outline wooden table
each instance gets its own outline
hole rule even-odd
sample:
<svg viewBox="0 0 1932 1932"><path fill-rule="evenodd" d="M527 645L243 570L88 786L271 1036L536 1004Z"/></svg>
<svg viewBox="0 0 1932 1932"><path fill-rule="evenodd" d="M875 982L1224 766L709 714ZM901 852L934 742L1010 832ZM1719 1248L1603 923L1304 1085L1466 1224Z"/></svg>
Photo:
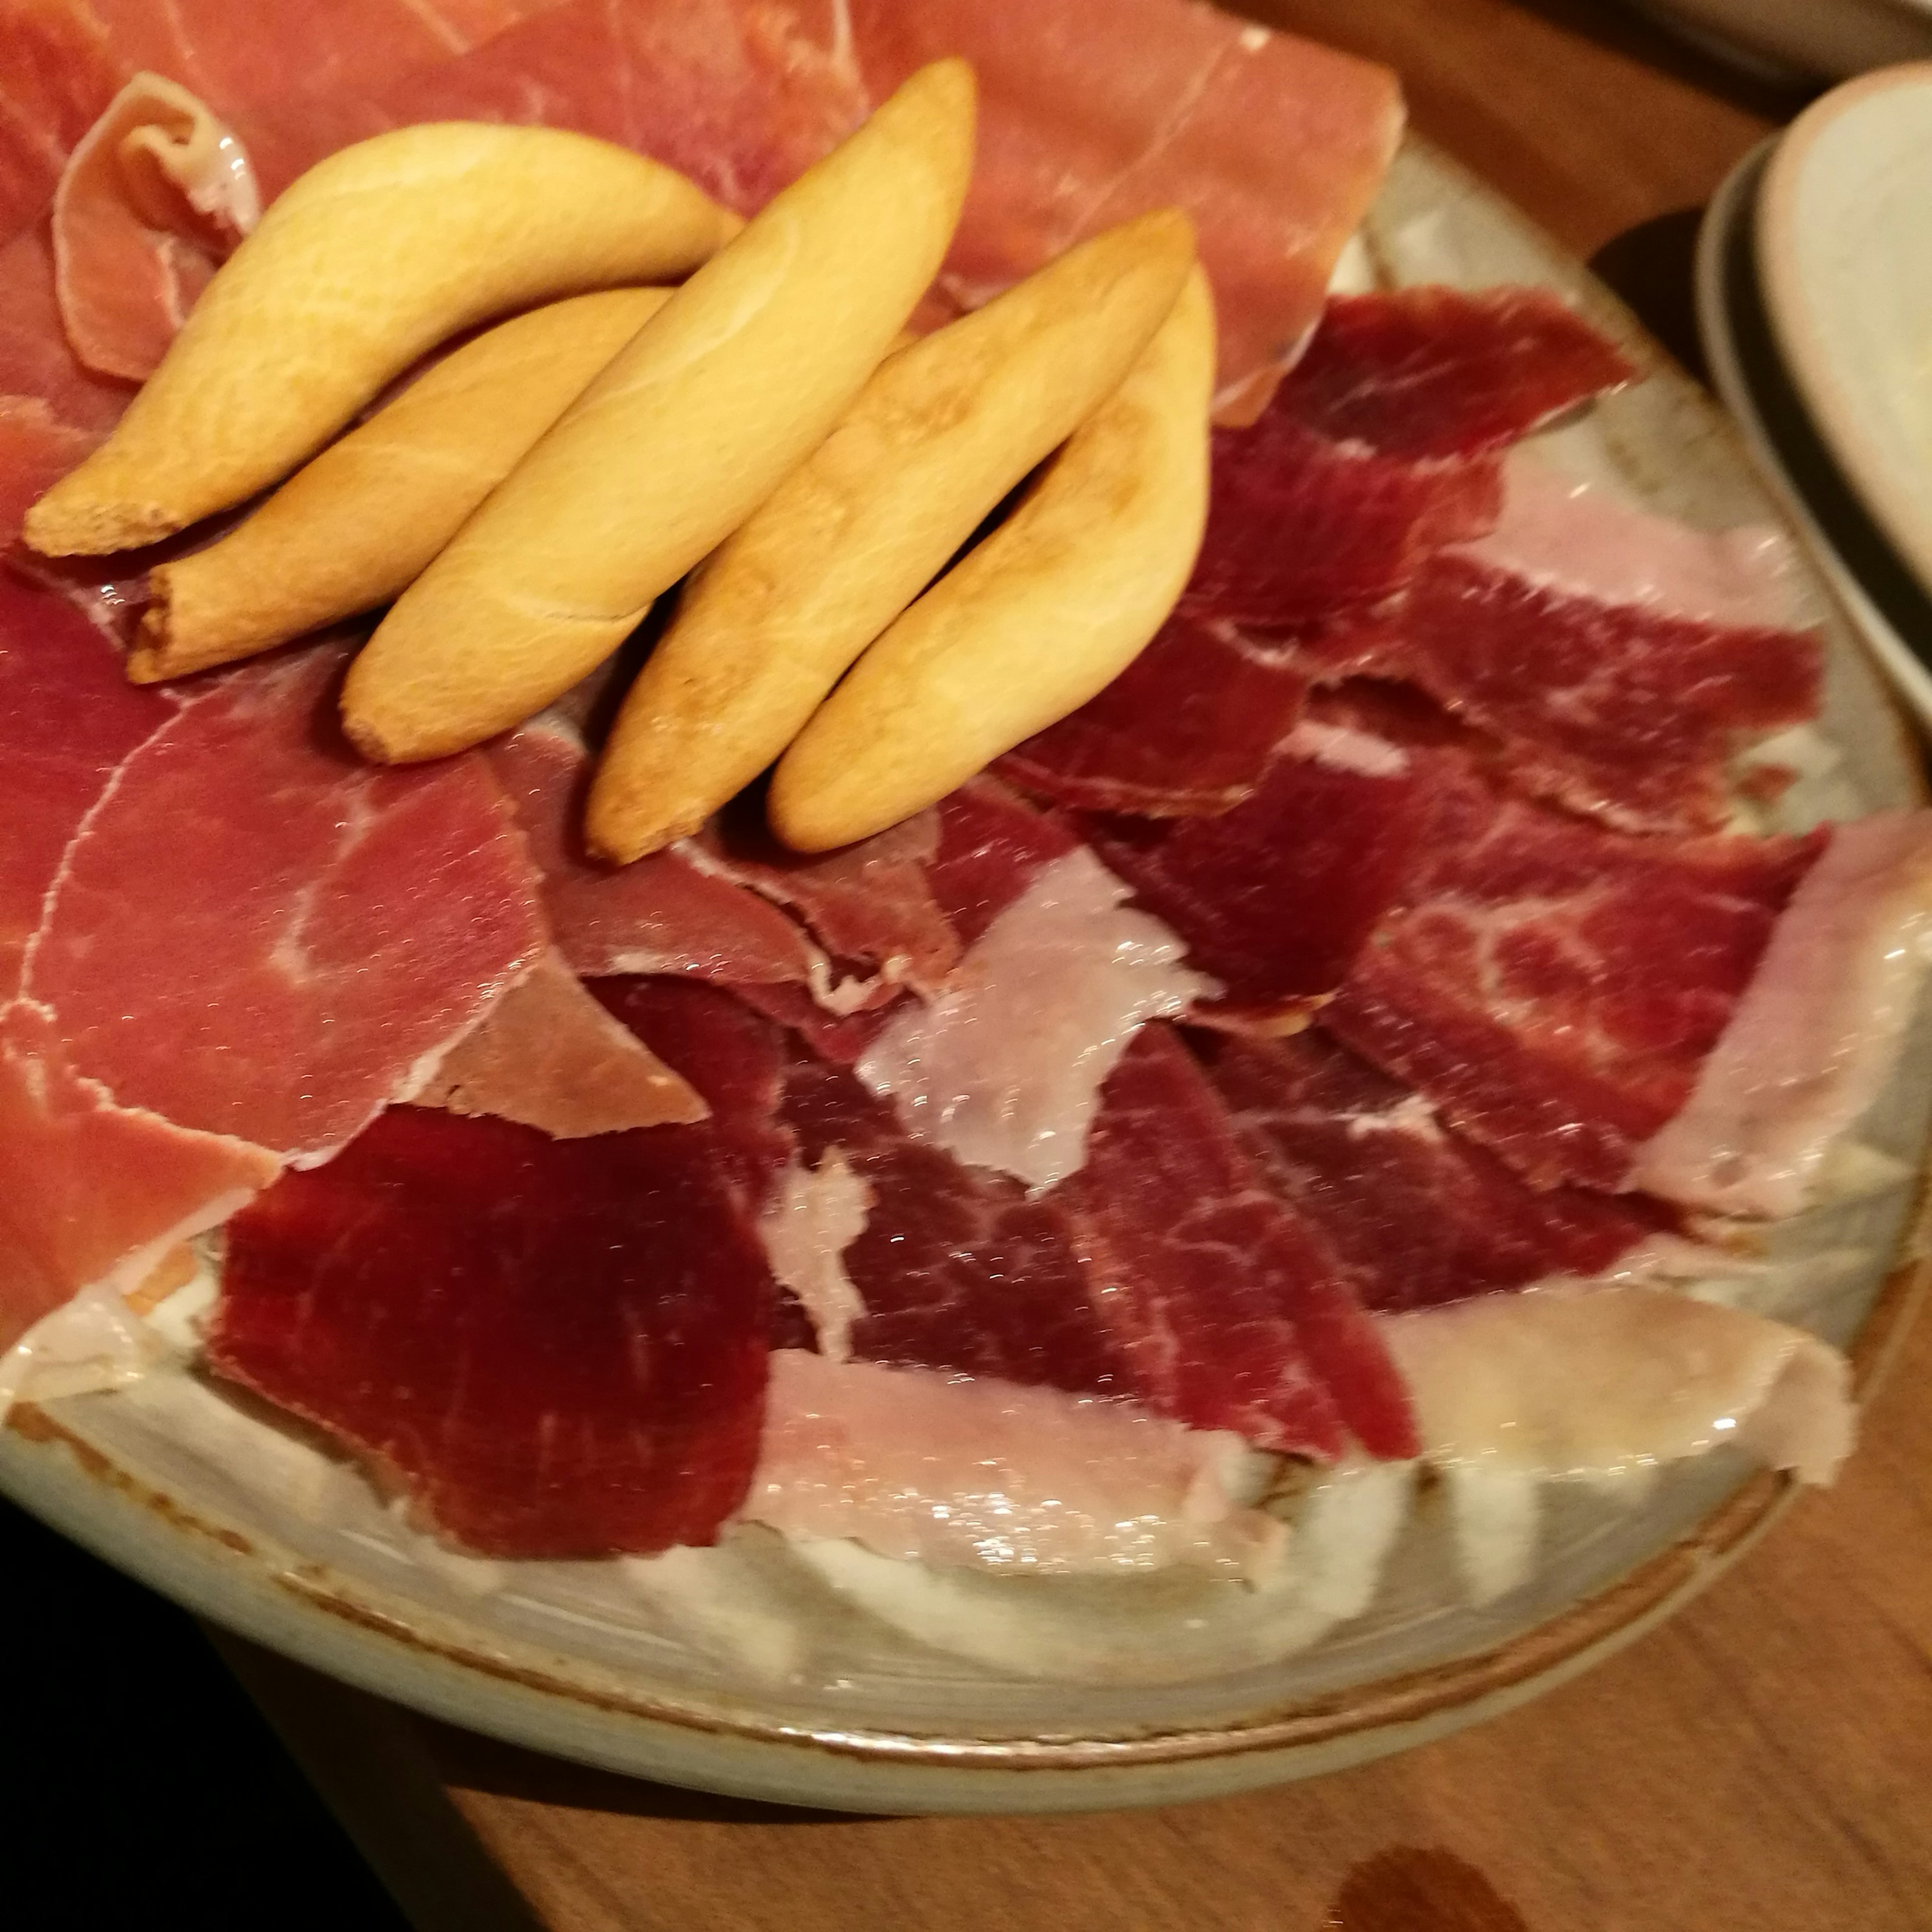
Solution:
<svg viewBox="0 0 1932 1932"><path fill-rule="evenodd" d="M424 1932L546 1926L560 1932L1926 1932L1932 1912L1932 1318L1921 1324L1868 1418L1863 1448L1834 1492L1804 1500L1761 1548L1663 1632L1516 1714L1418 1751L1325 1780L1167 1811L1045 1819L854 1820L710 1798L598 1774L431 1724L237 1645L230 1658ZM1256 15L1390 62L1404 75L1417 128L1495 183L1616 283L1675 345L1687 344L1684 280L1693 216L1737 158L1798 103L1726 76L1616 8L1570 0L1256 0Z"/></svg>

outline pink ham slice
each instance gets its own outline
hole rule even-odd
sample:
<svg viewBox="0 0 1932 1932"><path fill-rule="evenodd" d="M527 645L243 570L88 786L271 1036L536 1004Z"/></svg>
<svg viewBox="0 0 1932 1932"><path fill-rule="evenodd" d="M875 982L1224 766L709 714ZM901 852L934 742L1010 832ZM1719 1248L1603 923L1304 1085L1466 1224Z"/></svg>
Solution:
<svg viewBox="0 0 1932 1932"><path fill-rule="evenodd" d="M1571 1184L1615 1191L1630 1186L1638 1149L1682 1107L1762 961L1778 918L1826 844L1824 833L1800 839L1630 838L1492 792L1453 755L1413 754L1428 773L1424 842L1396 908L1383 921L1321 1021L1354 1050L1421 1094L1450 1124L1487 1146L1538 1187Z"/></svg>
<svg viewBox="0 0 1932 1932"><path fill-rule="evenodd" d="M76 1073L98 1082L117 1102L305 1162L326 1158L391 1100L406 1096L431 1064L534 964L544 944L534 874L487 769L469 760L408 771L374 770L355 758L334 724L337 655L320 650L268 662L203 688L126 758L69 848L30 955L26 993L56 1017Z"/></svg>
<svg viewBox="0 0 1932 1932"><path fill-rule="evenodd" d="M0 1204L0 1350L10 1347L36 1322L88 1286L132 1288L175 1242L218 1224L274 1178L280 1164L262 1149L221 1136L188 1131L153 1114L116 1107L94 1084L75 1076L56 1026L40 1009L18 1002L0 1012L0 1160L8 1180Z"/></svg>
<svg viewBox="0 0 1932 1932"><path fill-rule="evenodd" d="M442 1058L426 1085L412 1097L421 1105L518 1121L562 1139L704 1118L709 1111L699 1094L607 1012L553 947L527 976L509 990Z"/></svg>
<svg viewBox="0 0 1932 1932"><path fill-rule="evenodd" d="M449 1540L488 1556L562 1559L709 1543L742 1500L757 1457L766 1373L770 1280L747 1213L710 1126L668 1126L564 1141L502 1121L403 1107L386 1114L327 1167L288 1176L231 1223L222 1290L207 1349L215 1371L334 1434L408 1496L420 1519Z"/></svg>
<svg viewBox="0 0 1932 1932"><path fill-rule="evenodd" d="M543 880L544 905L556 942L574 969L584 977L630 974L680 973L734 982L806 982L826 972L824 958L794 923L748 890L688 865L674 854L660 854L616 870L596 866L582 854L578 833L589 768L581 739L562 722L542 717L489 748L490 767L509 799Z"/></svg>
<svg viewBox="0 0 1932 1932"><path fill-rule="evenodd" d="M1267 1573L1280 1560L1286 1528L1237 1498L1247 1456L1237 1438L1192 1432L1127 1404L1084 1402L1056 1391L829 1360L817 1354L787 1348L774 1353L760 1460L742 1515L795 1538L853 1539L886 1557L1030 1574L1131 1574L1190 1562L1252 1577Z"/></svg>
<svg viewBox="0 0 1932 1932"><path fill-rule="evenodd" d="M894 0L854 0L852 29L874 100L928 59L958 52L974 60L982 86L978 167L945 279L962 304L972 307L1087 234L1150 208L1178 203L1192 215L1222 327L1220 380L1224 404L1252 414L1314 323L1335 259L1372 201L1399 139L1403 116L1394 76L1345 55L1244 23L1210 7L1161 0L1057 0L1049 7L988 6L960 0L909 8Z"/></svg>
<svg viewBox="0 0 1932 1932"><path fill-rule="evenodd" d="M1379 1314L1438 1305L1556 1276L1602 1275L1652 1236L1676 1228L1678 1216L1661 1204L1638 1196L1610 1196L1570 1186L1538 1192L1483 1148L1444 1128L1419 1098L1315 1028L1288 1039L1265 1040L1202 1034L1192 1043L1251 1156L1275 1192L1322 1231L1364 1305Z"/></svg>
<svg viewBox="0 0 1932 1932"><path fill-rule="evenodd" d="M120 91L69 157L55 195L52 218L58 299L69 344L86 368L138 382L153 373L203 287L260 215L259 191L247 155L226 126L187 90L155 74L140 74Z"/></svg>
<svg viewBox="0 0 1932 1932"><path fill-rule="evenodd" d="M1067 1210L1117 1339L1147 1406L1198 1429L1230 1429L1258 1446L1331 1459L1354 1442L1374 1456L1402 1457L1415 1454L1414 1426L1400 1378L1327 1242L1270 1192L1203 1076L1169 1029L1157 1024L1143 1030L1109 1081L1084 1167L1048 1196Z"/></svg>
<svg viewBox="0 0 1932 1932"><path fill-rule="evenodd" d="M1222 997L1196 1007L1194 1016L1210 1024L1267 1032L1298 1028L1338 987L1402 884L1416 842L1423 780L1404 753L1375 739L1350 736L1357 752L1353 764L1316 756L1281 756L1248 800L1218 817L1168 819L1082 814L1080 829L1108 868L1132 887L1136 898L1186 943L1189 963L1221 983ZM1343 735L1331 732L1319 742L1330 746Z"/></svg>

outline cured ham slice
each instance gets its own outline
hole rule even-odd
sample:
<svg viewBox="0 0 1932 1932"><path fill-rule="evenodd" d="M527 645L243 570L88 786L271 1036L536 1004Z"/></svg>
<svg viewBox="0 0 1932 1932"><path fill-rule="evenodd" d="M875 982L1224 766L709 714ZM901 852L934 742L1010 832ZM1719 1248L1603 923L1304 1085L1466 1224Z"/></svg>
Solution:
<svg viewBox="0 0 1932 1932"><path fill-rule="evenodd" d="M88 1288L132 1288L174 1243L220 1223L275 1178L280 1164L263 1150L225 1137L184 1130L153 1114L116 1107L95 1084L76 1077L53 1023L38 1009L19 1002L0 1013L0 1158L8 1181L0 1196L0 1348L9 1347L39 1320Z"/></svg>
<svg viewBox="0 0 1932 1932"><path fill-rule="evenodd" d="M1004 756L997 769L1014 783L1046 799L1099 811L1161 816L1222 812L1246 796L1300 713L1310 678L1292 652L1258 643L1226 621L1196 616L1179 610L1126 670L1086 704Z"/></svg>
<svg viewBox="0 0 1932 1932"><path fill-rule="evenodd" d="M187 90L158 76L140 74L122 89L70 155L55 195L52 220L58 298L69 344L87 368L138 382L153 372L214 269L260 218L260 194L247 154L227 128Z"/></svg>
<svg viewBox="0 0 1932 1932"><path fill-rule="evenodd" d="M1060 820L1035 810L999 781L982 775L950 794L935 807L939 826L938 848L923 866L929 890L962 946L970 946L982 937L996 917L1023 893L1041 866L1074 849L1079 842Z"/></svg>
<svg viewBox="0 0 1932 1932"><path fill-rule="evenodd" d="M1851 1447L1855 1425L1845 1360L1818 1338L1750 1313L1657 1289L1625 1286L1492 1298L1386 1319L1382 1329L1409 1384L1424 1454L1442 1465L1503 1467L1545 1479L1610 1476L1643 1471L1729 1443L1812 1483L1828 1482Z"/></svg>
<svg viewBox="0 0 1932 1932"><path fill-rule="evenodd" d="M430 1064L534 964L544 943L533 874L488 770L471 760L404 771L368 767L341 742L334 721L334 653L316 651L252 668L202 689L127 757L68 848L29 956L26 992L56 1018L76 1074L98 1082L117 1102L305 1162L327 1157L392 1099L405 1096Z"/></svg>
<svg viewBox="0 0 1932 1932"><path fill-rule="evenodd" d="M1132 887L1136 898L1186 943L1188 962L1220 984L1222 997L1197 1006L1195 1016L1211 1023L1276 1031L1298 1027L1342 982L1364 944L1396 895L1416 844L1424 783L1403 753L1377 740L1362 736L1354 763L1285 755L1276 760L1252 797L1219 817L1161 819L1083 814L1081 829L1104 862Z"/></svg>
<svg viewBox="0 0 1932 1932"><path fill-rule="evenodd" d="M1539 1188L1570 1183L1614 1192L1630 1186L1639 1148L1683 1106L1762 958L1777 919L1826 844L1825 834L1798 839L1630 838L1494 793L1450 754L1416 754L1428 772L1426 830L1396 909L1384 918L1322 1020L1345 1043L1424 1096L1449 1124L1485 1144Z"/></svg>
<svg viewBox="0 0 1932 1932"><path fill-rule="evenodd" d="M92 451L100 438L97 433L62 422L40 397L0 395L0 544L10 544L20 532L28 508L44 491ZM0 273L4 273L5 251L0 250Z"/></svg>
<svg viewBox="0 0 1932 1932"><path fill-rule="evenodd" d="M844 1267L844 1252L864 1232L873 1199L872 1186L851 1167L841 1147L825 1150L814 1170L793 1160L782 1174L760 1219L760 1232L776 1280L796 1303L816 1352L834 1362L852 1359L851 1326L866 1312L864 1300Z"/></svg>
<svg viewBox="0 0 1932 1932"><path fill-rule="evenodd" d="M1101 1087L1136 1030L1151 1019L1175 1017L1214 986L1178 965L1182 946L1156 919L1122 905L1128 890L1082 848L1041 866L1018 898L1000 913L929 1004L903 1006L856 1064L858 1076L873 1094L890 1096L908 1131L944 1147L967 1164L1001 1168L1037 1190L1063 1178L1080 1166Z"/></svg>
<svg viewBox="0 0 1932 1932"><path fill-rule="evenodd" d="M589 767L581 740L562 722L540 718L489 749L490 767L514 807L518 822L542 875L544 907L556 944L580 976L674 972L740 983L824 982L828 973L823 956L794 922L748 890L688 865L674 854L658 854L616 871L596 866L582 854L578 833Z"/></svg>
<svg viewBox="0 0 1932 1932"><path fill-rule="evenodd" d="M214 1370L331 1432L407 1495L420 1518L446 1538L484 1556L572 1559L710 1542L742 1500L757 1456L766 1380L771 1282L748 1216L709 1125L668 1126L562 1141L507 1122L404 1107L388 1112L326 1167L290 1175L231 1223L221 1294L207 1345Z"/></svg>
<svg viewBox="0 0 1932 1932"><path fill-rule="evenodd" d="M959 940L934 898L923 865L939 848L938 816L929 809L872 838L824 855L808 856L788 853L766 830L762 798L755 796L728 808L704 836L676 848L691 862L735 881L788 909L804 922L832 958L857 965L885 982L881 992L906 983L930 989L944 980L959 958Z"/></svg>
<svg viewBox="0 0 1932 1932"><path fill-rule="evenodd" d="M68 154L100 112L117 84L115 69L98 16L78 4L28 4L28 0L12 0L0 14L7 59L0 69L0 237L10 236L44 212Z"/></svg>
<svg viewBox="0 0 1932 1932"><path fill-rule="evenodd" d="M1051 8L986 7L963 0L909 8L891 0L852 0L852 29L868 86L876 100L927 60L956 52L973 59L982 86L977 167L944 280L964 306L974 306L1084 236L1141 212L1178 203L1193 217L1220 320L1222 402L1251 413L1304 341L1342 245L1365 213L1395 149L1403 119L1396 82L1385 69L1177 0L1060 0Z"/></svg>
<svg viewBox="0 0 1932 1932"><path fill-rule="evenodd" d="M1657 616L1639 608L1562 596L1452 551L1432 557L1390 620L1390 638L1366 662L1376 676L1408 679L1501 745L1510 784L1634 832L1692 832L1720 828L1730 812L1725 763L1748 736L1810 718L1818 710L1820 662L1816 639L1793 631L1730 628Z"/></svg>
<svg viewBox="0 0 1932 1932"><path fill-rule="evenodd" d="M1198 1035L1193 1047L1238 1130L1244 1147L1276 1194L1322 1231L1364 1306L1382 1313L1440 1305L1558 1276L1603 1275L1654 1234L1676 1228L1678 1216L1661 1204L1639 1196L1610 1196L1570 1186L1537 1192L1486 1150L1444 1128L1422 1100L1316 1029L1278 1040Z"/></svg>
<svg viewBox="0 0 1932 1932"><path fill-rule="evenodd" d="M1374 1456L1402 1458L1415 1453L1414 1426L1400 1378L1325 1241L1268 1190L1202 1073L1168 1028L1144 1028L1110 1078L1084 1166L1050 1196L1071 1215L1101 1300L1147 1406L1199 1430L1229 1429L1258 1446L1333 1460L1356 1442Z"/></svg>
<svg viewBox="0 0 1932 1932"><path fill-rule="evenodd" d="M1932 950L1932 814L1891 812L1834 829L1825 854L1798 887L1733 1017L1701 1070L1688 1102L1640 1152L1636 1179L1675 1198L1724 1214L1781 1216L1802 1208L1836 1142L1876 1096L1912 1011Z"/></svg>
<svg viewBox="0 0 1932 1932"><path fill-rule="evenodd" d="M661 1061L589 992L554 948L445 1055L415 1101L465 1114L488 1114L533 1126L560 1138L704 1119L710 1112L694 1088Z"/></svg>
<svg viewBox="0 0 1932 1932"><path fill-rule="evenodd" d="M1193 1432L1128 1404L1077 1400L1056 1390L974 1382L783 1349L773 1354L762 1450L742 1514L796 1538L854 1540L885 1557L1034 1575L1131 1574L1189 1562L1257 1578L1278 1565L1288 1537L1285 1526L1240 1500L1253 1460L1237 1437Z"/></svg>
<svg viewBox="0 0 1932 1932"><path fill-rule="evenodd" d="M794 1060L787 1080L783 1119L795 1136L800 1166L806 1178L824 1181L830 1161L844 1171L844 1190L863 1189L866 1210L860 1232L840 1242L836 1258L862 1310L843 1322L844 1347L858 1360L1058 1389L1076 1396L1131 1396L1137 1384L1084 1270L1067 1219L1052 1195L1036 1200L1006 1174L964 1166L942 1150L908 1136L889 1105L871 1096L848 1072L802 1055ZM767 1222L766 1238L796 1258L786 1269L794 1278L803 1272L800 1227L779 1232ZM820 1218L811 1196L794 1194L790 1207Z"/></svg>

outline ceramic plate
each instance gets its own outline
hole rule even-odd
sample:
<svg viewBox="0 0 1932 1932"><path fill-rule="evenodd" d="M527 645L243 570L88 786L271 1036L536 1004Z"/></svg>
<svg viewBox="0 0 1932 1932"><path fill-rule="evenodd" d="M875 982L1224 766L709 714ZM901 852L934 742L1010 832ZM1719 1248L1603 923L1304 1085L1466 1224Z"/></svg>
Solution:
<svg viewBox="0 0 1932 1932"><path fill-rule="evenodd" d="M160 1372L126 1389L22 1408L0 1438L0 1486L52 1523L197 1611L331 1673L454 1722L620 1771L757 1798L856 1809L1040 1810L1171 1802L1338 1768L1431 1738L1534 1696L1648 1628L1694 1592L1775 1516L1789 1486L1724 1450L1666 1472L1640 1498L1558 1486L1544 1492L1538 1558L1521 1586L1479 1606L1465 1594L1443 1493L1413 1495L1408 1472L1382 1467L1320 1480L1300 1499L1300 1563L1268 1590L1193 1578L945 1580L830 1544L810 1563L760 1532L652 1561L502 1566L454 1558L410 1534L346 1468L183 1372ZM1640 358L1648 379L1539 441L1549 459L1660 510L1714 528L1774 518L1718 414L1593 282L1496 199L1426 148L1412 143L1400 157L1365 231L1367 272L1384 282L1544 283L1568 295ZM1761 1270L1730 1291L1848 1346L1868 1382L1916 1292L1908 1252L1932 1100L1932 1028L1920 1027L1864 1131L1892 1184L1780 1230ZM1795 816L1846 815L1918 796L1916 760L1882 687L1846 632L1832 628L1824 754L1789 798Z"/></svg>

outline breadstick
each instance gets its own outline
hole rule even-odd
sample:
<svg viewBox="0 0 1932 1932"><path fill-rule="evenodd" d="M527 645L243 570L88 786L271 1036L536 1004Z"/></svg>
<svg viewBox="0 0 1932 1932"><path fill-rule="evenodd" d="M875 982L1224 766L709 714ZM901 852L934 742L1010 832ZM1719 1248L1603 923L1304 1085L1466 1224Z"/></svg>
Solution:
<svg viewBox="0 0 1932 1932"><path fill-rule="evenodd" d="M349 147L316 166L280 196L202 294L158 368L105 443L40 499L26 517L27 542L47 554L103 552L156 540L273 484L310 455L397 376L442 340L489 317L591 288L676 279L711 256L739 224L682 175L612 144L560 130L451 122L400 128Z"/></svg>
<svg viewBox="0 0 1932 1932"><path fill-rule="evenodd" d="M799 850L827 850L870 836L936 801L1016 743L1085 703L1120 673L1158 631L1186 583L1204 529L1208 472L1208 416L1215 350L1211 298L1198 268L1142 357L1114 394L1072 437L1014 515L915 604L862 656L779 762L769 795L770 820L780 838Z"/></svg>
<svg viewBox="0 0 1932 1932"><path fill-rule="evenodd" d="M894 356L880 367L835 431L700 570L628 696L598 770L589 805L588 844L601 857L626 862L692 832L781 754L852 661L932 580L1007 492L1060 443L1118 383L1171 308L1194 257L1191 224L1170 210L1124 224L1072 250L988 304Z"/></svg>
<svg viewBox="0 0 1932 1932"><path fill-rule="evenodd" d="M974 82L964 62L945 60L916 74L849 139L778 195L676 293L570 408L395 605L352 667L344 692L344 721L353 741L371 758L405 762L458 752L523 720L575 683L617 646L655 599L735 529L824 437L874 370L939 267L957 220L972 162Z"/></svg>
<svg viewBox="0 0 1932 1932"><path fill-rule="evenodd" d="M175 677L244 657L393 598L428 566L480 502L669 296L663 288L604 290L550 304L497 326L440 362L370 419L313 459L226 538L150 572L151 602L128 661L128 676L136 683Z"/></svg>

